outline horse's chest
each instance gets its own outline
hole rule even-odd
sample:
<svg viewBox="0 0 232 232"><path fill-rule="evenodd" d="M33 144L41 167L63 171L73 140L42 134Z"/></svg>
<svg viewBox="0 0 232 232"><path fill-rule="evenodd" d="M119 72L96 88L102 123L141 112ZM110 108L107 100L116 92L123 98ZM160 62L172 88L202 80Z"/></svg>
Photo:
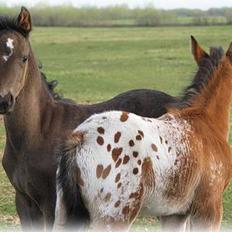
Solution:
<svg viewBox="0 0 232 232"><path fill-rule="evenodd" d="M52 159L52 155L48 156L43 156L42 150L34 150L34 152L23 153L19 152L14 157L13 152L6 152L4 160L4 167L9 178L12 184L16 189L29 195L29 196L38 195L41 191L41 186L43 186L45 181L50 183L51 186L53 180L53 183L55 179L56 161Z"/></svg>
<svg viewBox="0 0 232 232"><path fill-rule="evenodd" d="M11 152L8 152L4 154L3 163L4 168L10 181L14 187L18 190L23 191L23 189L25 189L26 180L28 180L27 175L27 167L26 163L24 159L18 159L19 155L23 155L18 153L18 157L13 155L15 153Z"/></svg>
<svg viewBox="0 0 232 232"><path fill-rule="evenodd" d="M20 191L23 192L27 189L27 185L29 180L27 173L27 169L25 165L18 165L20 166L16 167L13 173L12 178L12 183L15 188Z"/></svg>

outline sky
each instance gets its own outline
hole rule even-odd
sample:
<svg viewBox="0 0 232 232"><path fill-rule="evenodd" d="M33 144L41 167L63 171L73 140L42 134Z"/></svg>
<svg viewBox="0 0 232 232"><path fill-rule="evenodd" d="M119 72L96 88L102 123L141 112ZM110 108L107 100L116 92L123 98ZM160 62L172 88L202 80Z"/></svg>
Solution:
<svg viewBox="0 0 232 232"><path fill-rule="evenodd" d="M102 7L123 4L127 4L130 8L140 7L153 6L157 8L168 9L181 8L185 8L196 9L196 8L205 10L210 8L225 7L232 7L232 0L45 0L33 0L35 1L29 0L0 0L0 3L9 6L19 5L23 5L28 7L33 6L38 4L59 5L72 5L77 7L86 6L93 6Z"/></svg>

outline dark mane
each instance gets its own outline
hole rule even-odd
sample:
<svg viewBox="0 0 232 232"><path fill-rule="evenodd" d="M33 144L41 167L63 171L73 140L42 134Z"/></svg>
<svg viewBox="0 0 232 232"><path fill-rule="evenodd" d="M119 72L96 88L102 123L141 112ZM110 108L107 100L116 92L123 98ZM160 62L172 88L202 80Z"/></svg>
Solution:
<svg viewBox="0 0 232 232"><path fill-rule="evenodd" d="M42 80L44 81L48 90L55 100L61 100L64 98L54 90L57 85L58 85L58 81L56 80L48 81L46 76L42 71L40 72Z"/></svg>
<svg viewBox="0 0 232 232"><path fill-rule="evenodd" d="M54 100L58 101L62 101L68 103L74 104L76 103L72 100L67 98L62 97L64 96L60 94L55 91L55 89L58 84L58 80L53 80L49 81L47 78L47 77L43 71L42 70L42 65L39 65L40 72L41 78L44 81L45 85L52 96Z"/></svg>
<svg viewBox="0 0 232 232"><path fill-rule="evenodd" d="M29 33L29 32L24 30L18 23L18 22L17 18L5 16L0 16L0 31L5 30L12 30L17 32L24 36L26 38L28 37Z"/></svg>
<svg viewBox="0 0 232 232"><path fill-rule="evenodd" d="M175 103L175 107L180 108L184 108L191 105L191 103L195 96L196 96L200 93L201 89L205 86L213 75L212 75L215 70L218 66L224 54L222 47L211 47L210 49L210 53L209 57L202 58L202 59L199 64L199 68L192 82L189 86L185 88L180 98L180 102L176 104Z"/></svg>

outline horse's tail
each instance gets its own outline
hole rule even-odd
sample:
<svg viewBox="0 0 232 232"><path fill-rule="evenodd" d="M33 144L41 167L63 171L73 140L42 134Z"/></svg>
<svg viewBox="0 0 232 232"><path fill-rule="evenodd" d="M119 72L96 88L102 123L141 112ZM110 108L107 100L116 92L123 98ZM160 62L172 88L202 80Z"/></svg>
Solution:
<svg viewBox="0 0 232 232"><path fill-rule="evenodd" d="M66 211L66 216L67 220L66 222L69 228L75 225L89 226L90 221L90 216L88 211L84 204L81 193L80 185L79 184L77 178L78 169L75 158L78 147L80 147L83 140L83 132L74 132L68 138L66 142L60 150L61 152L59 159L59 162L57 176L57 190L61 189L63 194L63 201Z"/></svg>

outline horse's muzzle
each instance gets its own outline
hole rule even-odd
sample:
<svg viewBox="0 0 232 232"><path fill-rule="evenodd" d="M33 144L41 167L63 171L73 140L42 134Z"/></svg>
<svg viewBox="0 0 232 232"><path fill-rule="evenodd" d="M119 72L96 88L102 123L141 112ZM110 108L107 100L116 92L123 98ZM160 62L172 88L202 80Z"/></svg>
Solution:
<svg viewBox="0 0 232 232"><path fill-rule="evenodd" d="M11 111L12 111L12 110L14 103L14 98L12 94L10 93L6 94L5 96L1 96L0 94L0 114L5 114Z"/></svg>

